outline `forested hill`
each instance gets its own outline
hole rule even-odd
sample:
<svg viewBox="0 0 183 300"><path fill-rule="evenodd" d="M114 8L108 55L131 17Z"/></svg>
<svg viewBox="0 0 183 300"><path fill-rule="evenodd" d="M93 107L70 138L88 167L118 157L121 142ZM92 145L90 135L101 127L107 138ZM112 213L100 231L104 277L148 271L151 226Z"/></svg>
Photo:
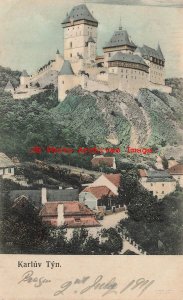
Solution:
<svg viewBox="0 0 183 300"><path fill-rule="evenodd" d="M13 71L9 68L5 68L1 66L0 67L0 88L4 88L8 82L8 81L12 81L11 82L14 87L17 87L19 84L19 80L21 73L20 71Z"/></svg>
<svg viewBox="0 0 183 300"><path fill-rule="evenodd" d="M182 87L182 80L169 80L173 87L173 94L171 95L157 91L151 91L147 89L141 89L137 97L135 98L128 94L117 90L109 93L103 92L97 92L91 93L83 90L79 87L75 88L69 92L65 100L52 110L56 122L59 122L67 127L71 132L75 130L84 137L86 141L93 141L98 144L108 146L108 144L118 145L123 148L127 145L131 145L135 147L139 147L156 145L158 147L163 147L166 152L171 147L176 148L183 145L183 113L182 98L181 94L183 90Z"/></svg>
<svg viewBox="0 0 183 300"><path fill-rule="evenodd" d="M183 149L183 79L168 79L167 82L173 89L172 95L146 89L141 89L138 96L135 98L128 94L117 90L112 92L106 93L97 91L93 93L82 90L80 86L70 90L66 98L62 103L58 103L57 90L51 90L34 96L29 99L21 101L14 100L10 94L4 92L2 88L0 90L0 112L1 116L0 121L0 150L12 156L14 155L30 159L30 148L36 145L45 146L49 145L56 146L71 146L75 148L82 146L120 147L123 151L127 145L139 147L155 146L162 149L171 156L180 157ZM4 87L9 79L16 85L19 79L20 72L0 67L1 87Z"/></svg>

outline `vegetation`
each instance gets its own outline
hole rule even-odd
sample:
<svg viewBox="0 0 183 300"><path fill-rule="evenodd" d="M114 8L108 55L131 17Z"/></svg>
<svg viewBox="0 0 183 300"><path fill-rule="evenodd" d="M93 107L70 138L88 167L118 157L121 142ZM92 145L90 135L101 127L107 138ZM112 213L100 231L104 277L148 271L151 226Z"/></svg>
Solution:
<svg viewBox="0 0 183 300"><path fill-rule="evenodd" d="M31 253L42 254L84 254L82 255L91 254L104 255L115 254L119 254L122 248L122 241L120 236L116 229L103 230L100 234L97 234L95 238L90 235L87 229L83 228L78 229L74 229L70 239L67 235L67 228L55 227L42 223L38 210L24 197L23 202L17 203L17 199L13 204L9 201L8 192L3 199L3 205L1 211L0 229L1 233L1 253L12 253L21 254L19 253L27 254Z"/></svg>
<svg viewBox="0 0 183 300"><path fill-rule="evenodd" d="M158 201L152 194L139 185L137 178L132 172L123 175L123 178L125 198L128 210L128 219L122 220L120 223L120 228L119 230L126 234L150 254L183 254L183 219L182 221L183 207L182 200L183 196L183 192L181 189L169 195L164 197L162 201Z"/></svg>

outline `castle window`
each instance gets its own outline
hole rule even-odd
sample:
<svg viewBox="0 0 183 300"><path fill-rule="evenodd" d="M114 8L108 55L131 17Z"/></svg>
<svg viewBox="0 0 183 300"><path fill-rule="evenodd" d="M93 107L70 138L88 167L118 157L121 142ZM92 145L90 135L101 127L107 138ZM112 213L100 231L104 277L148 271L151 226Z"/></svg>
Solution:
<svg viewBox="0 0 183 300"><path fill-rule="evenodd" d="M126 77L127 78L128 78L127 74Z"/></svg>
<svg viewBox="0 0 183 300"><path fill-rule="evenodd" d="M72 53L70 53L70 57L72 57Z"/></svg>
<svg viewBox="0 0 183 300"><path fill-rule="evenodd" d="M62 81L62 84L64 84L64 81Z"/></svg>
<svg viewBox="0 0 183 300"><path fill-rule="evenodd" d="M72 42L70 42L70 48L72 48Z"/></svg>
<svg viewBox="0 0 183 300"><path fill-rule="evenodd" d="M162 194L164 194L164 191L162 191Z"/></svg>
<svg viewBox="0 0 183 300"><path fill-rule="evenodd" d="M161 185L164 186L164 184Z"/></svg>

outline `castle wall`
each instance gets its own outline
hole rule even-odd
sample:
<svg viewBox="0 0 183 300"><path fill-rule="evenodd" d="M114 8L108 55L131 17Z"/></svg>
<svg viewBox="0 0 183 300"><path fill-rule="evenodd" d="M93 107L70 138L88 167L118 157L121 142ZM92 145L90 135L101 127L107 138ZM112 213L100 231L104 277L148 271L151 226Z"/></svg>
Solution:
<svg viewBox="0 0 183 300"><path fill-rule="evenodd" d="M109 92L110 90L108 83L108 82L101 81L97 80L93 80L89 78L88 77L83 75L82 77L81 75L80 83L83 89L87 90L91 92L98 91L96 90L100 91Z"/></svg>
<svg viewBox="0 0 183 300"><path fill-rule="evenodd" d="M109 70L109 77L108 81L110 86L114 89L118 88L119 90L128 92L129 93L135 95L137 94L140 88L146 88L148 85L148 73L145 72L141 70L137 70L128 68L116 67L110 67Z"/></svg>
<svg viewBox="0 0 183 300"><path fill-rule="evenodd" d="M37 82L39 83L41 88L42 88L50 84L54 84L52 85L57 86L58 82L57 77L58 79L58 71L55 71L50 68L51 69L49 69L45 71L41 72L32 78L30 79L30 83L32 83L33 87Z"/></svg>

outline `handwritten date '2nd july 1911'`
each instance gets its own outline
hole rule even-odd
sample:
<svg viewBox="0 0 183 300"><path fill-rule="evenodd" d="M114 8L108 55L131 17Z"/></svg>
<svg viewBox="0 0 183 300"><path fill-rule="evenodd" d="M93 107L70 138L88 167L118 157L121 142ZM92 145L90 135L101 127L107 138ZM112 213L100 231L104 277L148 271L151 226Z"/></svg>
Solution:
<svg viewBox="0 0 183 300"><path fill-rule="evenodd" d="M154 284L155 280L148 280L144 278L140 278L136 280L132 280L124 284L124 286L118 283L116 277L114 277L109 280L105 280L103 275L100 275L93 279L91 276L83 276L82 278L78 278L71 280L66 281L60 285L59 289L54 292L54 296L65 295L67 291L71 293L86 294L84 293L101 290L102 296L105 296L111 294L121 294L128 291L134 291L135 295L133 296L140 296L146 291ZM25 282L31 284L35 287L42 287L40 286L53 282L43 277L39 278L35 276L33 271L28 271L22 275L22 279L17 283L19 284Z"/></svg>

